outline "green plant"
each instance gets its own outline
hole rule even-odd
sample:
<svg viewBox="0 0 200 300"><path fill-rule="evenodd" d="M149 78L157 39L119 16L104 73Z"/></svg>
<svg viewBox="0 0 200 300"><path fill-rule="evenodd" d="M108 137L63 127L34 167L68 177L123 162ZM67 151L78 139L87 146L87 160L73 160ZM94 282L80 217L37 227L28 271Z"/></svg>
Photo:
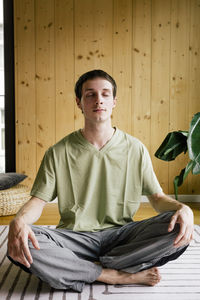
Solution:
<svg viewBox="0 0 200 300"><path fill-rule="evenodd" d="M170 161L174 160L177 156L183 152L186 153L188 150L189 159L190 159L185 168L181 170L180 174L174 178L174 191L176 199L178 199L178 187L182 185L182 184L191 170L193 175L200 174L200 111L194 115L190 124L189 131L176 131L168 133L168 134L154 155L158 158L165 161Z"/></svg>

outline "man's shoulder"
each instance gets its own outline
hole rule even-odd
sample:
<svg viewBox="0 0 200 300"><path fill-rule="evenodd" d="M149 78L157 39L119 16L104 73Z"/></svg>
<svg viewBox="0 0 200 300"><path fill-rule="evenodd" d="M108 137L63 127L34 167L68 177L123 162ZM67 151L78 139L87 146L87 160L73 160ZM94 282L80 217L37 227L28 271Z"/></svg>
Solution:
<svg viewBox="0 0 200 300"><path fill-rule="evenodd" d="M140 149L138 148L142 149L146 147L145 146L139 139L135 137L130 134L118 129L119 133L120 133L121 137L124 141L126 141L130 148L131 147L137 148Z"/></svg>
<svg viewBox="0 0 200 300"><path fill-rule="evenodd" d="M55 153L59 153L63 151L65 151L67 146L73 144L71 143L75 142L76 137L77 133L77 131L73 131L75 132L72 132L67 135L54 144L55 145L50 146L48 150L46 151L50 153L53 153L51 152Z"/></svg>

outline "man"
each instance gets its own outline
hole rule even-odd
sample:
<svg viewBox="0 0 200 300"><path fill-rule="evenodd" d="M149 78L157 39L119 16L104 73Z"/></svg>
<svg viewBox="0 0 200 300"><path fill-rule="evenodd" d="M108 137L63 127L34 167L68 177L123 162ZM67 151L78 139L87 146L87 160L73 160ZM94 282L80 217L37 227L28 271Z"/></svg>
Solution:
<svg viewBox="0 0 200 300"><path fill-rule="evenodd" d="M8 241L8 257L25 270L34 274L57 289L71 289L81 292L85 283L97 281L113 284L136 284L156 285L161 278L157 267L162 265L168 261L176 258L184 252L192 238L193 232L193 213L189 207L172 199L163 193L154 173L148 152L141 142L111 125L111 117L112 111L116 104L116 84L113 78L102 70L93 70L82 75L75 85L76 101L84 116L84 128L72 133L53 146L49 148L44 157L31 192L32 198L18 213L10 225ZM50 229L37 226L31 226L40 216L44 205L58 196L58 204L61 218L57 229ZM147 195L152 206L161 214L155 217L138 222L133 222L132 217L139 207L141 194Z"/></svg>

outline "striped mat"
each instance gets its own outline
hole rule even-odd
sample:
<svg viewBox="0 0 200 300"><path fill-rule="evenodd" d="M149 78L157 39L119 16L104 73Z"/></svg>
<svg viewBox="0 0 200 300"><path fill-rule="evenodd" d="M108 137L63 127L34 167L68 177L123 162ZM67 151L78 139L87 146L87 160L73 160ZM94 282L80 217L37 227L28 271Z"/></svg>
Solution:
<svg viewBox="0 0 200 300"><path fill-rule="evenodd" d="M118 300L158 300L156 299L163 300L200 300L200 226L195 225L195 232L194 239L184 254L175 261L171 262L160 268L160 272L162 276L162 281L154 287L141 286L137 285L108 285L99 283L89 284L86 285L82 293L77 293L72 291L58 290L53 289L43 282L38 279L33 275L28 274L10 263L6 256L8 226L0 226L0 300L7 300L11 299L16 300L48 300Z"/></svg>

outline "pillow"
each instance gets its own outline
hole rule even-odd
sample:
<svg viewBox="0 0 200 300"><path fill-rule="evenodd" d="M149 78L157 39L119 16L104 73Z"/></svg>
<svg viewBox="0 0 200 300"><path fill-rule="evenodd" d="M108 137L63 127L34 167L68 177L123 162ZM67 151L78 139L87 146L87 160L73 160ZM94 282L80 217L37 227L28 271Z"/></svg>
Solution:
<svg viewBox="0 0 200 300"><path fill-rule="evenodd" d="M14 172L12 173L0 173L0 190L3 190L8 189L16 185L22 181L27 177L26 175L22 174L14 173Z"/></svg>

